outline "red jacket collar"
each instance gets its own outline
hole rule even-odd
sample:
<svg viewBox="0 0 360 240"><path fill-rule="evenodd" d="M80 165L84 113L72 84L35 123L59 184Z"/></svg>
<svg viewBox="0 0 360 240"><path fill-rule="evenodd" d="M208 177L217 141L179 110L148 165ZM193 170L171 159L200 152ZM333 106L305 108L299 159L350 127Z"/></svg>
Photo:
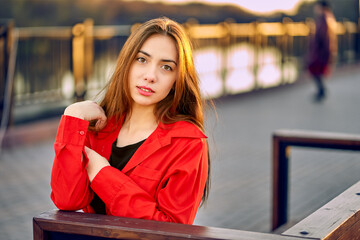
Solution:
<svg viewBox="0 0 360 240"><path fill-rule="evenodd" d="M184 121L180 121L170 124L165 124L160 122L156 130L154 131L159 139L160 142L165 145L171 143L171 138L183 137L188 138L207 138L204 134L198 127L191 123Z"/></svg>
<svg viewBox="0 0 360 240"><path fill-rule="evenodd" d="M130 170L141 163L145 159L159 149L170 144L171 144L171 139L180 137L191 138L207 138L204 134L198 127L191 123L184 121L180 121L170 124L165 124L160 122L155 130L146 140L140 147L138 151L134 154L132 158L124 168L122 171L126 172ZM106 131L113 130L113 141L115 140L121 128L121 126L124 120L124 116L118 121L114 118L110 119L107 125L104 129Z"/></svg>
<svg viewBox="0 0 360 240"><path fill-rule="evenodd" d="M165 124L161 122L159 122L158 126L154 132L151 136L155 134L158 138L163 139L172 140L170 139L176 137L199 138L207 138L207 136L195 125L189 122L183 121L179 121L174 123L169 124ZM125 118L123 115L118 121L115 117L110 118L105 128L100 131L104 133L115 132L118 134Z"/></svg>

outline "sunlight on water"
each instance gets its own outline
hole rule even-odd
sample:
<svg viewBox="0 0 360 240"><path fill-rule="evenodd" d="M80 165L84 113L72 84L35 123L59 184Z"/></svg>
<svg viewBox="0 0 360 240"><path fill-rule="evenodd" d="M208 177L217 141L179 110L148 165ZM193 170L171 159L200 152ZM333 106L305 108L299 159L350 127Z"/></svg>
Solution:
<svg viewBox="0 0 360 240"><path fill-rule="evenodd" d="M230 48L230 52L228 54L227 65L230 69L233 68L237 69L235 68L251 67L254 63L254 47L251 45L246 43L243 43L235 45L234 46Z"/></svg>
<svg viewBox="0 0 360 240"><path fill-rule="evenodd" d="M17 97L18 97L25 92L25 80L23 74L19 73L21 72L16 72L15 76L14 87L14 92L19 94L15 95Z"/></svg>
<svg viewBox="0 0 360 240"><path fill-rule="evenodd" d="M257 51L252 44L245 43L241 43L232 46L227 52L217 47L207 47L194 50L194 62L200 81L200 85L201 93L204 98L216 98L226 94L235 94L252 91L258 88L267 88L277 86L284 83L292 83L296 81L298 74L298 70L297 63L295 58L287 60L281 67L281 54L279 50L273 47L263 48ZM96 96L106 83L110 79L115 67L116 61L105 58L95 59L94 68L94 73L89 80L87 84L87 98L92 100ZM74 95L74 90L73 75L68 71L62 78L62 94L65 99L71 99Z"/></svg>
<svg viewBox="0 0 360 240"><path fill-rule="evenodd" d="M292 61L288 61L284 63L283 74L285 84L286 83L294 83L296 80L298 76L298 65L297 60L298 59L294 58L290 60Z"/></svg>
<svg viewBox="0 0 360 240"><path fill-rule="evenodd" d="M206 98L211 97L219 97L222 93L222 86L223 84L220 76L220 72L222 64L222 54L219 49L215 48L205 48L197 50L194 54L194 62L200 81L200 87L202 95Z"/></svg>
<svg viewBox="0 0 360 240"><path fill-rule="evenodd" d="M282 79L281 78L281 70L280 65L281 57L280 52L278 49L274 48L265 48L260 51L259 52L259 58L258 81L258 85L264 88L276 86L280 84Z"/></svg>
<svg viewBox="0 0 360 240"><path fill-rule="evenodd" d="M218 48L214 47L210 47L199 49L194 52L194 60L196 69L197 69L201 84L201 89L202 95L206 98L216 98L223 94L234 94L251 91L257 88L265 88L274 87L284 83L292 83L296 81L298 74L297 62L293 59L286 61L281 67L281 53L276 47L268 47L256 50L253 45L246 43L241 43L231 47L226 55Z"/></svg>
<svg viewBox="0 0 360 240"><path fill-rule="evenodd" d="M251 70L250 70L246 68L242 68L244 69L231 70L229 73L225 84L227 92L231 94L235 94L238 93L251 91L255 86L254 76Z"/></svg>
<svg viewBox="0 0 360 240"><path fill-rule="evenodd" d="M264 88L273 87L279 85L281 82L281 71L279 67L273 64L266 64L259 68L258 77L258 85Z"/></svg>
<svg viewBox="0 0 360 240"><path fill-rule="evenodd" d="M66 99L71 99L74 95L75 88L74 85L74 81L73 74L69 71L65 73L62 79L62 83L61 81L62 86L61 90L62 92L62 96Z"/></svg>
<svg viewBox="0 0 360 240"><path fill-rule="evenodd" d="M228 72L226 78L226 82L225 84L227 92L234 94L242 92L246 92L252 90L254 86L255 81L253 72L254 56L254 50L252 46L246 43L243 43L233 46L228 54L227 60Z"/></svg>

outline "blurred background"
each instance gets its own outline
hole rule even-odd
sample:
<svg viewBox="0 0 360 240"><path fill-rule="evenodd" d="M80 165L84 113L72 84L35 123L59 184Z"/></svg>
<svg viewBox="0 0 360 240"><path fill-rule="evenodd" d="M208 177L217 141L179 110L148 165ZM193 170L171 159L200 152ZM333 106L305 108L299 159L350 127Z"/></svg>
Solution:
<svg viewBox="0 0 360 240"><path fill-rule="evenodd" d="M194 59L204 99L213 99L217 107L218 117L211 109L208 113L207 124L213 154L213 189L207 206L200 210L196 224L265 232L270 232L270 161L271 157L270 138L272 131L284 127L355 133L359 133L359 89L360 29L359 0L330 0L336 21L337 49L336 66L327 83L331 91L328 99L323 104L314 104L310 99L313 87L305 68L305 61L310 36L314 29L313 0L237 0L229 1L162 0L135 1L113 0L1 0L0 5L0 101L1 107L0 160L0 232L8 239L31 239L31 218L41 212L54 208L49 198L50 191L49 183L53 152L52 146L59 118L67 105L75 101L94 98L110 78L119 52L134 26L153 18L166 16L182 23L194 44ZM360 159L355 153L299 152L294 155L307 161L294 161L292 174L295 196L292 203L296 208L292 211L294 222L301 219L359 179ZM337 159L347 159L347 164L341 163Z"/></svg>
<svg viewBox="0 0 360 240"><path fill-rule="evenodd" d="M111 0L107 1L55 0L48 1L34 0L14 0L0 2L0 14L2 21L11 29L16 37L17 52L14 66L12 123L18 124L53 115L58 115L64 107L74 100L74 95L80 98L92 98L104 85L111 75L118 53L130 32L131 26L159 16L167 16L184 24L195 46L195 63L200 78L203 97L212 98L294 83L303 69L304 59L312 23L314 1L293 0L289 1L170 1L129 1ZM338 64L352 63L359 57L359 36L358 32L359 2L355 0L331 0L337 22L336 30L338 37Z"/></svg>

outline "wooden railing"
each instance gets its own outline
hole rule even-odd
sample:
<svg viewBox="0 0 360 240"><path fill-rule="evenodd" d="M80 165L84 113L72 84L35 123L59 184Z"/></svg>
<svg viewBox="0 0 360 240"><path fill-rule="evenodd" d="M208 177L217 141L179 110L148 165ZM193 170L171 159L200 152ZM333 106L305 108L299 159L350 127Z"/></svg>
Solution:
<svg viewBox="0 0 360 240"><path fill-rule="evenodd" d="M189 225L137 219L126 218L102 215L94 214L89 214L74 212L52 211L41 214L33 219L34 240L57 240L61 239L76 240L84 239L91 240L119 239L126 240L148 240L167 239L171 240L200 239L209 239L218 240L222 239L257 240L290 240L303 239L285 236L228 229Z"/></svg>
<svg viewBox="0 0 360 240"><path fill-rule="evenodd" d="M324 132L305 131L293 130L278 130L273 135L273 194L272 217L272 229L274 230L287 222L288 216L288 196L289 180L288 178L290 150L290 146L317 148L322 148L344 150L360 151L360 135L345 134Z"/></svg>
<svg viewBox="0 0 360 240"><path fill-rule="evenodd" d="M34 240L81 240L85 239L90 240L107 240L111 239L134 240L141 240L168 239L174 240L197 239L210 239L265 240L298 240L302 239L335 240L360 240L360 181L306 218L291 228L280 234L270 234L229 229L161 222L157 221L138 219L84 213L60 211L56 210L43 213L33 219L33 232Z"/></svg>
<svg viewBox="0 0 360 240"><path fill-rule="evenodd" d="M338 240L355 240L360 239L360 182L358 182L351 187L322 207L294 226L283 233L284 236L299 236L315 239Z"/></svg>

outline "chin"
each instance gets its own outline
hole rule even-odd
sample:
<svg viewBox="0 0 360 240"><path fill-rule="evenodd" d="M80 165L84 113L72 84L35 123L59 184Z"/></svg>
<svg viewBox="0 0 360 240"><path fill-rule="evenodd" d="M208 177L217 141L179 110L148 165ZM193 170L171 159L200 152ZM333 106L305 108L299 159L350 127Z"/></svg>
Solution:
<svg viewBox="0 0 360 240"><path fill-rule="evenodd" d="M147 107L154 106L157 104L152 101L151 102L149 101L134 101L135 104L140 106Z"/></svg>

